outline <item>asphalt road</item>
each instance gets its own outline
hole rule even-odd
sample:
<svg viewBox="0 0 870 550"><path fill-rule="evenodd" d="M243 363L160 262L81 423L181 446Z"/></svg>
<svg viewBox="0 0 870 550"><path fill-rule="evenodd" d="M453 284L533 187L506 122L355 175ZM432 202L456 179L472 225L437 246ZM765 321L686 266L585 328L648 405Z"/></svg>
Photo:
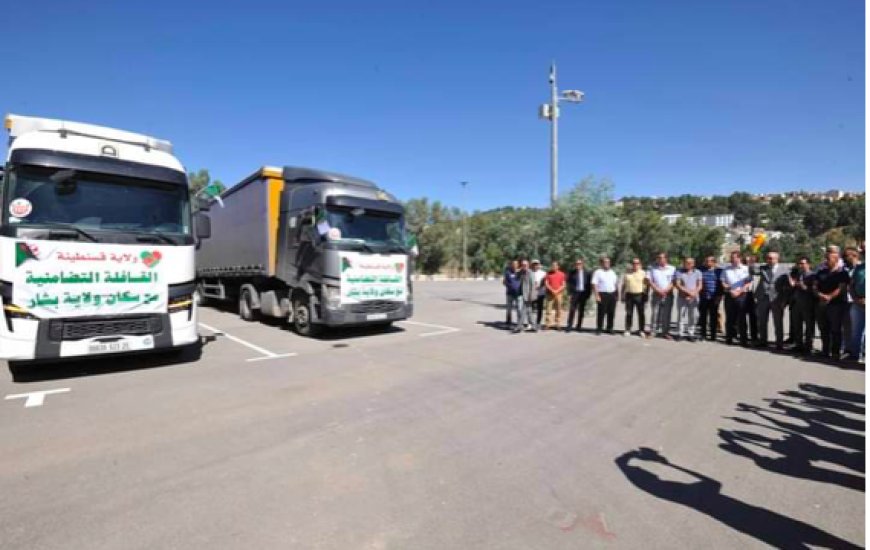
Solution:
<svg viewBox="0 0 870 550"><path fill-rule="evenodd" d="M192 353L178 361L121 358L34 369L0 376L0 537L5 549L200 548L448 549L709 548L799 547L803 544L841 548L864 544L864 366L847 368L737 347L573 333L511 334L499 324L504 318L501 288L493 282L430 282L416 284L416 316L387 334L352 330L309 341L275 325L245 323L229 312L204 308L201 358ZM68 390L39 397L8 397L44 390Z"/></svg>

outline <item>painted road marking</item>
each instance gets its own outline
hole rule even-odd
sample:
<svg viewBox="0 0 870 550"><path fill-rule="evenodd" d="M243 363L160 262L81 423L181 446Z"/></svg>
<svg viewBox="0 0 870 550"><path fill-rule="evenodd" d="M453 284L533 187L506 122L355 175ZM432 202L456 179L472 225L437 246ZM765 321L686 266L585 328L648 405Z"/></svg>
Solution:
<svg viewBox="0 0 870 550"><path fill-rule="evenodd" d="M263 357L249 359L246 361L255 361L285 357L295 356L295 353L282 354L278 354L234 336L224 331L200 322L199 325L204 328L212 332L216 335L220 335L226 338L249 348L263 355Z"/></svg>
<svg viewBox="0 0 870 550"><path fill-rule="evenodd" d="M421 334L420 333L420 337L426 337L447 334L460 331L461 329L454 327L449 326L426 323L419 322L415 321L405 320L400 322L414 325L427 327L441 329L433 332L429 332Z"/></svg>
<svg viewBox="0 0 870 550"><path fill-rule="evenodd" d="M286 353L284 354L277 354L269 356L260 357L252 358L245 360L248 362L252 362L268 360L289 357L294 357L298 355L297 353Z"/></svg>
<svg viewBox="0 0 870 550"><path fill-rule="evenodd" d="M58 389L38 391L19 394L7 395L5 396L5 400L10 400L15 399L26 398L24 406L25 408L38 407L44 405L45 396L55 394L70 392L70 388L60 388Z"/></svg>

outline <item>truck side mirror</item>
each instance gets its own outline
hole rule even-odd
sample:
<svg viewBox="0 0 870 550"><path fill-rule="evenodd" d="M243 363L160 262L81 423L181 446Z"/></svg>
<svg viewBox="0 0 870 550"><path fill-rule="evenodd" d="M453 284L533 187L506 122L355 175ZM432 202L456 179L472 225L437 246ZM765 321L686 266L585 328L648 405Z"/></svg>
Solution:
<svg viewBox="0 0 870 550"><path fill-rule="evenodd" d="M202 212L196 212L194 215L194 222L196 238L199 240L207 239L211 237L211 221L209 216Z"/></svg>
<svg viewBox="0 0 870 550"><path fill-rule="evenodd" d="M201 196L194 196L193 201L193 205L196 211L209 211L211 207L211 201Z"/></svg>

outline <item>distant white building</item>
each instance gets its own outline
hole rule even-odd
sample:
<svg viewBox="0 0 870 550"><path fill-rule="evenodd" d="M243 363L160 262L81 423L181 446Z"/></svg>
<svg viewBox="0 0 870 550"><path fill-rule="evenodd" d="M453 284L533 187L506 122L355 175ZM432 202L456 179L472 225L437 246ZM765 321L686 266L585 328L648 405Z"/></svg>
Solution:
<svg viewBox="0 0 870 550"><path fill-rule="evenodd" d="M719 214L717 215L712 215L696 216L690 219L691 222L699 225L727 228L733 224L734 220L734 214Z"/></svg>
<svg viewBox="0 0 870 550"><path fill-rule="evenodd" d="M728 228L734 223L734 214L719 214L717 215L705 215L684 218L691 224L704 226ZM683 218L683 214L666 214L661 216L661 219L665 221L670 225L674 225L679 219Z"/></svg>

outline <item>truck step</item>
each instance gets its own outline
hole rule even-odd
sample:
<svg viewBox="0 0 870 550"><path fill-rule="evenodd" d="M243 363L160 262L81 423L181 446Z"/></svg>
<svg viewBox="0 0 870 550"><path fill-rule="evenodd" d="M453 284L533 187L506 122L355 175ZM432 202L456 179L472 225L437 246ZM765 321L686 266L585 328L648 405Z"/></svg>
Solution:
<svg viewBox="0 0 870 550"><path fill-rule="evenodd" d="M226 295L225 288L223 284L219 283L212 284L202 283L200 287L204 296L205 297L220 300L226 300Z"/></svg>

